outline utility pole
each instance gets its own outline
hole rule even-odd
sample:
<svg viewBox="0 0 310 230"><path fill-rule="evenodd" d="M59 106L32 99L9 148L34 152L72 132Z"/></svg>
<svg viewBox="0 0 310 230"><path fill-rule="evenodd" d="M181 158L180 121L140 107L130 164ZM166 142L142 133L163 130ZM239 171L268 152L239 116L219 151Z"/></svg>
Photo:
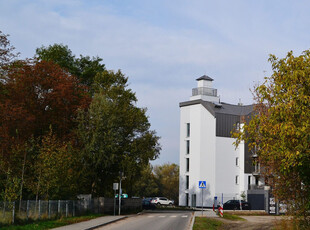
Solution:
<svg viewBox="0 0 310 230"><path fill-rule="evenodd" d="M121 172L120 170L120 181L119 196L119 216L121 212L121 201L122 189L121 185L123 174L122 170Z"/></svg>

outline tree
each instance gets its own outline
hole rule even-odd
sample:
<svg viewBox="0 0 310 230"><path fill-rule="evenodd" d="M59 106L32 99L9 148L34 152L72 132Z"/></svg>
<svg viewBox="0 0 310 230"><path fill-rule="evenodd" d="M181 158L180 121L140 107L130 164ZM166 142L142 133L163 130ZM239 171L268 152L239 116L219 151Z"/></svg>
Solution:
<svg viewBox="0 0 310 230"><path fill-rule="evenodd" d="M95 92L90 107L88 111L80 113L79 122L79 133L83 148L83 157L85 168L85 175L87 175L88 186L87 191L97 195L109 195L112 190L112 184L118 176L120 171L124 172L126 179L124 182L124 186L130 196L133 191L133 181L139 176L142 169L148 165L149 161L157 158L160 148L157 137L154 131L148 129L151 127L145 114L146 110L135 106L137 100L133 92L127 88L127 79L121 72L105 71L96 75L92 88Z"/></svg>
<svg viewBox="0 0 310 230"><path fill-rule="evenodd" d="M36 54L35 58L40 60L51 61L59 65L59 66L75 76L79 79L81 83L87 86L90 88L93 83L96 74L101 72L105 70L105 65L101 63L102 59L98 57L94 57L90 58L89 56L84 56L80 55L79 59L73 55L71 50L67 46L60 44L55 44L47 47L42 46L41 48L36 48Z"/></svg>
<svg viewBox="0 0 310 230"><path fill-rule="evenodd" d="M140 177L135 181L133 185L135 189L133 195L139 197L151 197L158 196L159 192L159 190L155 176L153 170L153 166L150 164L149 164L142 169Z"/></svg>
<svg viewBox="0 0 310 230"><path fill-rule="evenodd" d="M7 174L11 172L15 175L20 175L21 186L20 199L21 199L24 181L26 164L28 158L27 143L31 138L37 139L45 135L51 127L59 139L64 140L70 140L73 134L73 130L76 126L75 120L78 110L88 107L89 102L89 98L85 88L81 86L76 78L64 71L57 65L45 61L37 62L21 61L8 67L5 79L2 85L2 90L0 94L0 155L1 169L2 173Z"/></svg>
<svg viewBox="0 0 310 230"><path fill-rule="evenodd" d="M2 31L0 31L0 85L2 80L4 79L2 78L5 73L4 70L4 68L12 63L18 55L18 53L16 54L12 52L15 50L15 47L11 45L9 40L8 39L8 35L2 33Z"/></svg>
<svg viewBox="0 0 310 230"><path fill-rule="evenodd" d="M39 154L35 156L34 161L34 173L29 184L29 188L36 194L36 201L40 195L43 199L63 199L75 197L77 193L77 179L79 178L78 159L78 155L74 151L70 143L61 142L53 133L51 129L47 135L43 137L42 143L38 146Z"/></svg>
<svg viewBox="0 0 310 230"><path fill-rule="evenodd" d="M264 169L264 174L267 183L271 185L273 189L272 192L278 200L286 202L292 213L297 217L303 217L304 223L309 224L310 194L310 86L310 51L305 51L302 55L295 57L290 51L284 59L278 59L272 54L269 59L272 65L273 73L270 77L266 77L264 83L255 87L253 92L255 97L256 105L254 114L249 122L244 124L243 131L234 135L238 138L236 144L243 140L249 142L249 147L257 150L258 158L261 165Z"/></svg>
<svg viewBox="0 0 310 230"><path fill-rule="evenodd" d="M179 166L173 163L174 164L172 164L167 163L160 166L155 166L154 169L155 178L156 178L158 185L160 194L169 198L169 199L173 199L177 204L179 192Z"/></svg>

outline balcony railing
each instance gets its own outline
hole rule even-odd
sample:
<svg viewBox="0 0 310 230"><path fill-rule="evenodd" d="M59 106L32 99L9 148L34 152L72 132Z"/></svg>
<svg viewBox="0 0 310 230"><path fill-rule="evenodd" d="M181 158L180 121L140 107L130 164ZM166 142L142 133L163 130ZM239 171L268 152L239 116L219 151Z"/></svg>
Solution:
<svg viewBox="0 0 310 230"><path fill-rule="evenodd" d="M261 185L249 184L248 187L249 190L263 190L264 189L264 185Z"/></svg>
<svg viewBox="0 0 310 230"><path fill-rule="evenodd" d="M202 95L211 96L215 96L216 98L217 94L217 89L210 88L204 87L200 87L196 88L193 88L192 91L192 96Z"/></svg>

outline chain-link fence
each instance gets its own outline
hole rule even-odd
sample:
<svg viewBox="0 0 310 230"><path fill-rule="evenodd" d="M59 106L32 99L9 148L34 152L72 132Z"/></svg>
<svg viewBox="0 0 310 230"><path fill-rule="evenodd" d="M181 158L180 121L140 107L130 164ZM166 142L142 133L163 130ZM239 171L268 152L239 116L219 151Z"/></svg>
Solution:
<svg viewBox="0 0 310 230"><path fill-rule="evenodd" d="M0 201L0 223L14 223L18 219L26 220L33 219L31 220L44 219L53 219L63 217L79 216L90 213L95 214L102 213L113 213L114 207L114 198L102 198L98 198L83 200L50 200L46 201L40 200L36 201L34 200L30 200L19 202L6 202ZM135 199L126 199L122 200L122 205L121 207L123 211L139 211L142 207L142 203L141 199ZM115 208L118 209L118 202L115 202L116 206Z"/></svg>

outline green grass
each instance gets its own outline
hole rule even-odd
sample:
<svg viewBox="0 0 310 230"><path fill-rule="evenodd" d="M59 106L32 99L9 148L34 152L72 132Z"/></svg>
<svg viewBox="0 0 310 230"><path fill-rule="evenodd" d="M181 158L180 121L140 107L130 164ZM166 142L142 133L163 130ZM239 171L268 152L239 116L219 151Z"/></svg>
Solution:
<svg viewBox="0 0 310 230"><path fill-rule="evenodd" d="M227 213L224 212L224 214L223 218L226 219L234 221L245 221L245 219L240 217L241 216L234 215Z"/></svg>
<svg viewBox="0 0 310 230"><path fill-rule="evenodd" d="M201 230L206 229L211 230L215 230L223 224L222 222L214 219L203 217L195 217L195 221L194 223L193 230Z"/></svg>
<svg viewBox="0 0 310 230"><path fill-rule="evenodd" d="M18 225L0 226L1 230L42 230L54 228L67 225L76 223L89 220L103 216L99 214L95 214L93 215L92 215L76 217L63 218L56 220L44 220L36 221L32 223L22 225Z"/></svg>

